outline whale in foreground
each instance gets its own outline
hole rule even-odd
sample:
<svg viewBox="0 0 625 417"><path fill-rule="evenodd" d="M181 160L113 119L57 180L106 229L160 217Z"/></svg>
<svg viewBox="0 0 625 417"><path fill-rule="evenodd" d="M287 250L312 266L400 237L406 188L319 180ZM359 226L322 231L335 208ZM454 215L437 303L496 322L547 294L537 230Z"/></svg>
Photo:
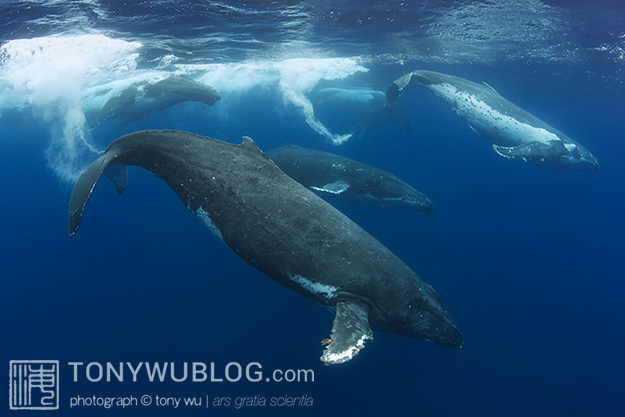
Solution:
<svg viewBox="0 0 625 417"><path fill-rule="evenodd" d="M393 103L401 91L410 84L418 84L430 90L437 96L446 101L460 117L466 121L472 129L493 143L493 148L498 154L507 158L519 159L537 165L560 170L578 170L596 172L600 167L596 159L590 152L568 136L502 97L496 90L486 84L480 84L458 77L430 71L417 70L406 74L394 81L387 91L387 103Z"/></svg>
<svg viewBox="0 0 625 417"><path fill-rule="evenodd" d="M332 206L285 174L247 137L238 145L177 131L141 131L124 136L113 142L102 155L83 172L75 183L70 200L69 229L70 237L76 233L90 195L103 173L113 180L120 194L126 187L126 165L139 166L160 177L173 189L188 209L193 213L236 254L253 267L288 288L334 310L336 314L331 334L321 360L328 365L349 361L372 336L371 329L433 341L445 347L461 347L463 336L434 290L382 244Z"/></svg>
<svg viewBox="0 0 625 417"><path fill-rule="evenodd" d="M123 90L117 95L109 99L102 108L91 125L91 129L108 119L117 119L116 126L120 126L131 122L155 112L185 101L196 101L211 106L221 98L218 92L211 87L183 76L173 75L155 82L145 82L137 83Z"/></svg>
<svg viewBox="0 0 625 417"><path fill-rule="evenodd" d="M434 209L434 204L422 193L415 189L400 178L384 170L337 155L330 153L308 149L294 145L288 144L280 148L265 152L285 173L298 182L325 197L344 199L353 203L374 207L391 208L405 208L427 213Z"/></svg>

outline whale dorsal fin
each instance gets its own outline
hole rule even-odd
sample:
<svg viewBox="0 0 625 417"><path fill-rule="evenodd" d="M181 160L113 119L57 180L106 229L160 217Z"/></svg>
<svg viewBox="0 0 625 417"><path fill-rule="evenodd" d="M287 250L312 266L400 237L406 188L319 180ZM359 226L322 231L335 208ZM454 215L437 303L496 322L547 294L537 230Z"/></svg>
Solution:
<svg viewBox="0 0 625 417"><path fill-rule="evenodd" d="M494 92L498 94L499 94L497 90L493 87L484 81L483 80L482 84L490 89Z"/></svg>
<svg viewBox="0 0 625 417"><path fill-rule="evenodd" d="M364 304L354 301L341 301L336 304L336 316L334 320L330 340L321 358L324 363L328 365L343 363L352 359L364 346L365 341L372 339L372 335L368 320L368 307Z"/></svg>
<svg viewBox="0 0 625 417"><path fill-rule="evenodd" d="M283 144L281 148L284 149L289 149L294 150L305 149L301 147L301 146L293 144L287 142Z"/></svg>
<svg viewBox="0 0 625 417"><path fill-rule="evenodd" d="M258 154L263 158L270 162L270 164L279 169L275 163L259 148L251 138L247 136L243 136L243 143L234 146L238 146L253 153Z"/></svg>
<svg viewBox="0 0 625 417"><path fill-rule="evenodd" d="M245 149L248 149L253 150L258 152L262 152L251 138L247 136L243 136L243 142L238 146L240 146Z"/></svg>

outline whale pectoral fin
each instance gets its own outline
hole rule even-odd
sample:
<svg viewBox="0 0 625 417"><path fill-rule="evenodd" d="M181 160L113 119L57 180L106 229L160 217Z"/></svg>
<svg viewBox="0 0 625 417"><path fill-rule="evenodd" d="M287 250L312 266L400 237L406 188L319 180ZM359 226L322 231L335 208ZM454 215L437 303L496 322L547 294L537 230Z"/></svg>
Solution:
<svg viewBox="0 0 625 417"><path fill-rule="evenodd" d="M74 236L78 229L87 203L96 185L104 172L110 168L111 162L115 159L115 155L110 153L106 153L99 158L86 168L77 180L73 188L70 200L69 227L69 232L70 236ZM122 183L118 183L114 179L118 192L124 191L125 185L120 189ZM114 168L111 175L118 176Z"/></svg>
<svg viewBox="0 0 625 417"><path fill-rule="evenodd" d="M516 146L509 147L493 145L493 149L500 155L507 158L514 158L521 159L525 161L532 160L540 160L556 158L560 157L568 153L568 151L561 141L552 141L548 143L533 142Z"/></svg>
<svg viewBox="0 0 625 417"><path fill-rule="evenodd" d="M336 304L336 316L334 320L331 335L330 342L326 347L321 359L326 365L340 364L351 360L364 346L366 340L373 339L368 320L368 307L364 304L353 301L343 301Z"/></svg>
<svg viewBox="0 0 625 417"><path fill-rule="evenodd" d="M310 186L311 189L320 192L333 194L337 195L342 193L348 190L350 186L347 182L340 180L334 181L336 182L326 184L321 187Z"/></svg>

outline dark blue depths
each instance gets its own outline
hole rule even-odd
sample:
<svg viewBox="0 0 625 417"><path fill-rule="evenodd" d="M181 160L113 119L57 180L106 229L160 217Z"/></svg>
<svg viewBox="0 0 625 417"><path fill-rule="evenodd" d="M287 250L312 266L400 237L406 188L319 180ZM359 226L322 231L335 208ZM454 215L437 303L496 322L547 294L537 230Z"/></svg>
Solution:
<svg viewBox="0 0 625 417"><path fill-rule="evenodd" d="M288 142L337 153L392 171L425 193L437 206L429 215L353 206L340 201L332 203L386 245L435 288L465 334L466 342L461 350L449 350L421 341L378 333L356 359L342 366L322 367L319 340L329 336L333 316L324 309L283 288L246 265L201 226L162 181L137 168L131 168L128 189L120 197L106 180L96 188L78 235L67 238L67 214L70 186L60 182L45 165L48 127L26 112L3 111L0 126L1 263L0 352L2 359L58 358L62 365L61 386L76 395L160 394L174 396L312 396L313 408L220 410L110 409L71 410L62 402L59 415L179 415L221 414L272 415L405 414L423 416L621 415L625 405L621 395L625 345L622 272L625 224L624 120L622 76L614 63L553 64L534 61L460 65L413 61L400 65L388 62L368 64L369 72L327 84L340 87L362 83L379 90L410 69L424 67L478 81L485 80L507 98L561 130L590 149L602 165L598 173L557 172L500 157L441 101L424 89L414 88L398 99L415 127L409 132L387 119L376 119L342 146L330 146L271 90L253 89L229 102L228 122L196 103L184 103L117 129L110 123L94 131L94 140L102 147L124 133L147 128L175 128L238 143L242 135L250 135L263 150ZM70 361L96 362L200 361L217 363L260 361L264 369L303 368L316 371L313 383L130 383L74 383L64 364ZM345 131L356 116L351 108L318 109L316 115L335 131Z"/></svg>

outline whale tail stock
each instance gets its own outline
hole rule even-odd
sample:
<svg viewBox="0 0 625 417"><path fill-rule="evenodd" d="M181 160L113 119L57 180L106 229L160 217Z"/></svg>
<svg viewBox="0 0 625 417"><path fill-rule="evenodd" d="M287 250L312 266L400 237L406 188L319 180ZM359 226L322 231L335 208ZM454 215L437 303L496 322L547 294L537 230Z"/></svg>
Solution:
<svg viewBox="0 0 625 417"><path fill-rule="evenodd" d="M244 136L242 144L234 145L186 132L167 130L146 130L128 134L119 138L112 142L102 155L82 172L75 183L70 200L69 229L70 237L75 235L80 225L83 214L88 201L94 189L103 174L107 176L115 185L119 194L125 190L127 182L127 165L134 165L139 166L156 175L160 176L156 169L156 164L149 160L150 151L158 149L163 153L174 152L178 149L187 145L192 146L198 138L213 144L218 143L229 146L233 146L254 154L258 154L278 170L277 166L258 148L251 138Z"/></svg>
<svg viewBox="0 0 625 417"><path fill-rule="evenodd" d="M386 91L386 100L385 109L390 118L398 122L407 130L412 130L413 126L410 120L406 115L401 107L396 104L396 101L403 89L412 82L413 76L414 74L411 72L399 78L393 82L391 84Z"/></svg>
<svg viewBox="0 0 625 417"><path fill-rule="evenodd" d="M83 214L88 201L95 187L104 173L115 185L119 194L125 190L127 182L127 169L126 165L113 163L118 155L113 152L106 151L103 155L86 168L81 174L77 180L72 191L70 202L69 227L69 233L70 237L75 235L80 225Z"/></svg>
<svg viewBox="0 0 625 417"><path fill-rule="evenodd" d="M410 84L417 83L425 86L432 83L432 79L428 76L427 71L422 71L416 70L403 75L392 82L386 92L387 106L392 105L396 100L401 92Z"/></svg>

